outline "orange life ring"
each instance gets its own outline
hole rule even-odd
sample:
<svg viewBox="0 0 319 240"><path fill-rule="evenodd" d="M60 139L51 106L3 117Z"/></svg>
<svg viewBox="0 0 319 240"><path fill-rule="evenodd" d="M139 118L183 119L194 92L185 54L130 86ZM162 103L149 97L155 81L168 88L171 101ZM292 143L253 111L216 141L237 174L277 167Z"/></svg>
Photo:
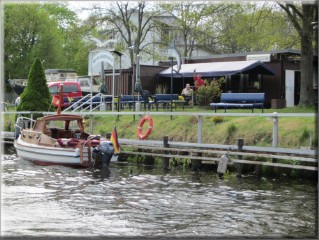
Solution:
<svg viewBox="0 0 319 240"><path fill-rule="evenodd" d="M138 125L138 128L137 133L138 137L140 140L144 140L151 134L153 127L153 121L151 117L152 116L146 115L148 116L143 117L140 121ZM143 125L147 120L149 123L148 129L147 130L145 134L142 134L142 131Z"/></svg>

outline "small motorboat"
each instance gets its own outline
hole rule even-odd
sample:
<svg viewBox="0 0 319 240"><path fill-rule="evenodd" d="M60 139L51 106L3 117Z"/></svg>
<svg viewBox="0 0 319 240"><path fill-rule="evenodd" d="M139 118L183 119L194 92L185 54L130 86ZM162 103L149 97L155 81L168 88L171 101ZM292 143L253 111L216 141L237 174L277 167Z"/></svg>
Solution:
<svg viewBox="0 0 319 240"><path fill-rule="evenodd" d="M24 117L19 117L16 122L15 139L14 145L18 156L22 159L28 160L43 165L64 165L78 167L85 167L101 165L106 166L108 165L112 158L118 158L113 156L114 152L113 143L106 139L101 139L100 135L90 135L84 131L83 116L72 114L58 114L41 117L36 120Z"/></svg>

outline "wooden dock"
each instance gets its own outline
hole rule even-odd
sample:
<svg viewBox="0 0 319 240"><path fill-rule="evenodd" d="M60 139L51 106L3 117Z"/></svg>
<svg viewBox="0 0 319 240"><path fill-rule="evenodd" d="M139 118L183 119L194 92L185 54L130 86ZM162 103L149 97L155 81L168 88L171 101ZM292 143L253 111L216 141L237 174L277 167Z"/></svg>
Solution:
<svg viewBox="0 0 319 240"><path fill-rule="evenodd" d="M317 150L307 149L276 148L270 147L244 146L242 138L238 140L238 145L202 144L204 143L171 142L165 141L161 141L145 140L119 139L122 154L142 156L160 157L167 160L172 159L188 159L206 164L215 164L219 162L222 155L228 153L231 163L258 165L296 169L300 169L314 171L318 171L318 154ZM1 142L7 144L13 144L14 140L14 132L1 132ZM287 160L279 163L278 160Z"/></svg>
<svg viewBox="0 0 319 240"><path fill-rule="evenodd" d="M0 142L1 140L1 143L9 144L13 144L14 140L14 132L11 132L3 131L1 132L0 133L1 137Z"/></svg>
<svg viewBox="0 0 319 240"><path fill-rule="evenodd" d="M259 165L288 168L293 169L300 169L314 171L318 171L318 166L317 151L309 149L296 149L284 148L262 147L238 145L201 144L196 143L172 142L142 140L120 139L119 142L121 146L121 149L129 149L120 152L125 154L158 157L170 159L188 159L198 161L207 164L214 164L219 162L222 155L227 153L230 159L231 163ZM279 160L288 160L286 161L281 161L279 164ZM243 143L242 138L239 142Z"/></svg>

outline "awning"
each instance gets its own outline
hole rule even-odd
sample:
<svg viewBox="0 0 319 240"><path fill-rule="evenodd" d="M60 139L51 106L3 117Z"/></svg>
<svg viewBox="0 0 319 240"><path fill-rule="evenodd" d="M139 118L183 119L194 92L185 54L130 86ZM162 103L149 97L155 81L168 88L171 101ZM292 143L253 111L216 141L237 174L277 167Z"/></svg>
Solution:
<svg viewBox="0 0 319 240"><path fill-rule="evenodd" d="M194 76L194 70L196 70L196 73L202 75L202 77L219 77L232 75L237 74L241 74L239 73L246 74L253 73L265 75L275 75L274 71L264 63L260 61L234 61L230 62L212 62L206 63L186 64L182 64L179 74L173 71L173 78L190 78ZM164 70L159 73L159 77L171 77L171 68L167 68L169 69ZM176 70L176 65L172 68Z"/></svg>

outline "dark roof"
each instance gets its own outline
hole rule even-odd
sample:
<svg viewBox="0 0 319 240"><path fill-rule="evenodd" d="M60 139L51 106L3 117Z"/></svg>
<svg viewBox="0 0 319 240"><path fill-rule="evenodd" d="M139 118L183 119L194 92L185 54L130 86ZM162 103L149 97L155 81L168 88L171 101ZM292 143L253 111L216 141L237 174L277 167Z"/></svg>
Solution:
<svg viewBox="0 0 319 240"><path fill-rule="evenodd" d="M226 76L243 73L243 74L250 73L254 73L266 75L275 75L274 71L268 66L260 61L234 61L230 62L210 62L206 63L184 64L181 65L181 69L178 74L173 70L173 78L192 77L194 76L194 70L196 70L196 73L202 75L202 77L217 77ZM160 72L159 75L161 77L171 77L171 67L167 69ZM174 67L176 68L176 64Z"/></svg>

